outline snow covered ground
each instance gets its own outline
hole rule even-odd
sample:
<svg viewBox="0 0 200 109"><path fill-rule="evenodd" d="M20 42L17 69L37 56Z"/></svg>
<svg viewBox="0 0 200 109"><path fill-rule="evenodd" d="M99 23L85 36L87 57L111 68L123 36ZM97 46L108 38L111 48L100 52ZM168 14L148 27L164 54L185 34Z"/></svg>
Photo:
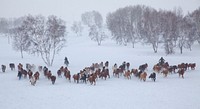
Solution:
<svg viewBox="0 0 200 109"><path fill-rule="evenodd" d="M197 64L196 70L190 70L186 71L184 79L178 77L178 74L172 74L165 78L160 74L158 74L156 82L152 82L149 78L145 83L132 76L131 80L128 80L121 76L120 78L113 77L111 72L111 78L106 80L99 79L96 85L84 84L83 83L77 84L72 81L71 83L64 78L57 78L55 85L54 85L41 74L41 78L37 82L36 86L31 86L28 79L17 80L17 70L12 71L8 68L8 64L12 62L16 64L20 63L24 64L29 63L37 65L45 65L42 60L42 59L36 56L24 54L24 59L21 59L19 52L14 51L7 41L7 38L0 37L0 41L1 45L0 50L1 51L0 58L0 64L4 64L7 65L7 69L5 73L0 72L0 108L3 109L200 109L200 66L200 45L195 44L192 51L186 50L184 48L184 54L179 54L178 50L175 54L166 56L163 49L161 47L156 55L150 46L144 46L137 44L134 49L130 46L120 46L115 44L115 42L109 40L102 43L102 46L98 46L95 42L91 41L88 37L71 37L68 38L66 46L55 58L54 65L49 68L55 76L57 70L63 65L65 56L67 56L70 63L69 68L72 74L78 73L83 68L91 65L92 63L110 61L109 66L110 72L114 63L121 64L123 61L130 62L132 68L138 68L139 65L146 63L149 65L147 73L149 74L153 72L152 69L154 64L156 64L161 56L172 65L176 65L184 62Z"/></svg>

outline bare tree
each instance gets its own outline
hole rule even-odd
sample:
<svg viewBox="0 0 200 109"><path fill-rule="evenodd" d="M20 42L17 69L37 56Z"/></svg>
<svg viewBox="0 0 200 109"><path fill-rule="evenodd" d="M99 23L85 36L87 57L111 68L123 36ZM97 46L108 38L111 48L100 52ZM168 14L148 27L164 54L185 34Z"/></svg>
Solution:
<svg viewBox="0 0 200 109"><path fill-rule="evenodd" d="M14 28L13 31L13 40L14 38L13 43L13 47L17 52L19 50L21 54L21 58L23 58L23 51L27 51L29 46L30 46L30 43L29 38L27 34L27 31L25 29L24 24L23 26Z"/></svg>
<svg viewBox="0 0 200 109"><path fill-rule="evenodd" d="M47 20L44 19L46 18L40 15L36 16L29 15L27 16L26 16L22 23L21 28L23 27L23 29L19 29L20 32L18 33L26 33L25 36L28 37L29 46L27 47L28 49L27 51L32 54L40 54L42 58L46 65L51 66L52 66L55 55L57 53L63 48L66 40L64 39L66 29L65 22L61 19L60 19L55 16L49 16ZM20 42L19 45L20 47Z"/></svg>
<svg viewBox="0 0 200 109"><path fill-rule="evenodd" d="M91 38L91 40L93 40L97 42L99 46L100 46L103 40L107 37L105 33L102 29L103 28L98 28L98 27L94 25L90 27L90 31L89 35Z"/></svg>
<svg viewBox="0 0 200 109"><path fill-rule="evenodd" d="M103 19L100 13L96 11L90 11L92 12L87 12L83 14L82 15L82 19L83 23L89 27L89 35L92 41L93 40L95 41L99 44L97 45L101 45L101 43L106 37L103 26Z"/></svg>
<svg viewBox="0 0 200 109"><path fill-rule="evenodd" d="M196 33L195 37L196 35L196 39L200 45L200 7L194 11L190 14L188 15L192 18L190 20L194 23L193 27L194 25L196 29L195 33Z"/></svg>
<svg viewBox="0 0 200 109"><path fill-rule="evenodd" d="M130 27L131 24L128 23L129 19L127 16L128 12L123 8L121 8L112 13L109 13L107 17L107 25L109 30L110 30L114 40L119 44L124 44L126 46L129 40L128 41L128 37L127 28L131 28ZM130 34L130 31L129 32Z"/></svg>
<svg viewBox="0 0 200 109"><path fill-rule="evenodd" d="M167 54L171 54L175 53L175 52L174 48L176 47L176 43L177 39L178 38L176 34L177 28L177 16L171 11L160 10L159 13L160 20L161 26L160 26L162 37L163 35L163 40L162 38L164 45L166 55Z"/></svg>
<svg viewBox="0 0 200 109"><path fill-rule="evenodd" d="M161 40L161 34L160 23L159 19L160 20L158 15L159 15L157 11L155 9L148 7L147 7L144 12L144 15L142 21L142 26L143 24L141 32L142 38L144 42L144 43L149 44L151 44L155 54L156 53L157 53L158 46Z"/></svg>
<svg viewBox="0 0 200 109"><path fill-rule="evenodd" d="M82 22L77 22L75 21L72 26L71 29L74 33L76 33L77 36L81 36L82 35L83 27L81 23Z"/></svg>

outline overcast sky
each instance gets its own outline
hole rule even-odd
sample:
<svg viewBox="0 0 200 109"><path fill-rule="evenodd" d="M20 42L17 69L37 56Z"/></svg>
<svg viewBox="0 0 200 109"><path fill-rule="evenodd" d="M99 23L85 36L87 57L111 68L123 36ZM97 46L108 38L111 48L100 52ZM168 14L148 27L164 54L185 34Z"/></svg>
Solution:
<svg viewBox="0 0 200 109"><path fill-rule="evenodd" d="M148 6L150 6L156 9L160 9L173 10L174 7L180 7L182 8L184 13L191 12L199 7L200 7L200 0L0 0L0 17L4 17L8 18L24 16L25 15L30 14L34 15L41 14L45 16L51 15L55 15L67 21L69 21L80 20L81 14L87 11L91 11L94 10L98 11L105 17L108 12L112 12L119 8L121 8L130 5L135 5L140 4Z"/></svg>

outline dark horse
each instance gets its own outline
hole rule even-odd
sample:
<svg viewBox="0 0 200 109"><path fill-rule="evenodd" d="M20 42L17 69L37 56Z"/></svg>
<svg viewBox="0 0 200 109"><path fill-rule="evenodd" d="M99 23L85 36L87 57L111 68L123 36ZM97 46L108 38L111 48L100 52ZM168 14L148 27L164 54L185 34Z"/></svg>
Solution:
<svg viewBox="0 0 200 109"><path fill-rule="evenodd" d="M149 78L151 78L155 83L156 77L156 73L154 72L150 74Z"/></svg>
<svg viewBox="0 0 200 109"><path fill-rule="evenodd" d="M2 72L5 72L6 68L6 66L4 65L0 66L2 67Z"/></svg>
<svg viewBox="0 0 200 109"><path fill-rule="evenodd" d="M57 77L53 75L53 76L50 77L50 78L52 82L52 84L55 84L56 78Z"/></svg>
<svg viewBox="0 0 200 109"><path fill-rule="evenodd" d="M80 80L81 80L85 83L86 83L86 79L87 77L85 73L81 76Z"/></svg>
<svg viewBox="0 0 200 109"><path fill-rule="evenodd" d="M9 65L12 71L13 70L15 69L15 64L14 63L10 63Z"/></svg>

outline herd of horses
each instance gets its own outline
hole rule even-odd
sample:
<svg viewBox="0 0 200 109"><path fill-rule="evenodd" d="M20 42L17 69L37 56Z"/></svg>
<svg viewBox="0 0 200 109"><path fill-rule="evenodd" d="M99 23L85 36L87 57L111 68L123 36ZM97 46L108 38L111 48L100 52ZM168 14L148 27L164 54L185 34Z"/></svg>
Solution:
<svg viewBox="0 0 200 109"><path fill-rule="evenodd" d="M42 72L44 76L49 80L51 80L52 84L55 84L56 78L56 77L61 78L64 76L70 83L72 78L75 83L85 83L85 85L88 81L92 85L96 85L96 81L99 79L105 79L110 78L109 63L107 60L105 63L101 62L102 63L94 63L90 66L84 68L77 73L72 75L68 67L61 66L57 71L57 76L53 75L51 71L45 66L38 66L38 68L33 64L26 64L26 68L25 69L21 63L20 62L17 66L19 79L20 79L19 75L20 75L24 78L27 78L27 75L30 81L31 85L35 86L37 79L38 81ZM112 73L113 77L119 78L123 76L125 78L130 79L134 76L140 80L145 82L147 78L147 72L148 64L146 63L141 65L137 68L133 69L130 69L130 63L128 62L124 62L119 66L115 63L112 67ZM163 74L165 78L166 77L170 74L174 73L178 73L180 77L184 78L184 74L188 69L195 70L196 64L197 63L183 63L176 65L169 65L167 61L161 65L162 64L158 63L153 66L153 73L150 74L148 78L152 79L152 81L156 82L156 74ZM15 70L15 64L10 62L9 66L11 70ZM3 72L7 71L6 70L6 65L2 65L1 67Z"/></svg>

